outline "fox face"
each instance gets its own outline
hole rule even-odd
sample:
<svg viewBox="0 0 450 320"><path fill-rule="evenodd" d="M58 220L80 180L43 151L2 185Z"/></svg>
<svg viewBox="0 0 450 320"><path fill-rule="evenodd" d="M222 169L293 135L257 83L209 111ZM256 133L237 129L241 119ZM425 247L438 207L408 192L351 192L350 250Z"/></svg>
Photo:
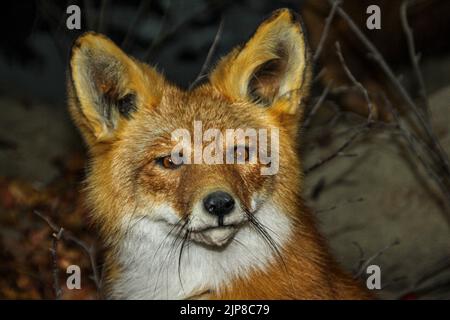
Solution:
<svg viewBox="0 0 450 320"><path fill-rule="evenodd" d="M87 33L78 39L72 49L68 87L70 111L87 144L90 156L87 184L88 202L109 252L109 275L111 282L116 282L113 297L189 297L198 291L218 289L225 281L262 266L276 255L289 235L292 222L298 220L297 204L301 190L300 161L297 156L298 134L304 103L309 91L310 73L309 54L301 25L296 15L283 8L263 22L248 42L221 59L209 75L207 82L188 92L174 86L153 68L128 56L111 41L99 34ZM164 267L170 278L179 273L184 247L187 243L196 258L188 263L179 278L181 286L174 283L165 288L149 275ZM230 128L268 133L268 139L252 144L250 135L240 139L225 139ZM176 251L180 260L163 261L164 251L166 257ZM264 148L270 161L263 161L260 151ZM197 142L206 140L206 147L191 146ZM188 139L173 134L182 129ZM227 163L227 156L244 161ZM265 170L275 167L273 174L260 174ZM208 156L214 157L219 163L207 163ZM255 251L253 256L247 251Z"/></svg>

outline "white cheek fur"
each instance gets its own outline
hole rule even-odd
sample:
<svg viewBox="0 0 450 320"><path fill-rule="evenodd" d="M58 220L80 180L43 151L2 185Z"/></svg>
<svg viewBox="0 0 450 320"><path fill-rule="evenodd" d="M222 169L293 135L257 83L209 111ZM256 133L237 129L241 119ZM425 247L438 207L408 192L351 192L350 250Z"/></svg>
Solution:
<svg viewBox="0 0 450 320"><path fill-rule="evenodd" d="M264 270L274 258L274 254L272 250L256 231L248 224L241 227L233 240L225 247L216 249L192 242L185 246L180 256L182 239L177 240L174 233L168 236L171 226L164 221L175 221L179 218L169 206L164 205L153 209L148 218L125 218L123 226L129 228L119 248L118 262L122 268L122 272L112 285L112 298L133 299L181 299L188 298L205 290L210 290L218 292L232 281L238 277L245 277L255 270ZM270 202L265 202L257 212L255 216L266 228L279 247L283 246L291 235L292 227L290 219Z"/></svg>

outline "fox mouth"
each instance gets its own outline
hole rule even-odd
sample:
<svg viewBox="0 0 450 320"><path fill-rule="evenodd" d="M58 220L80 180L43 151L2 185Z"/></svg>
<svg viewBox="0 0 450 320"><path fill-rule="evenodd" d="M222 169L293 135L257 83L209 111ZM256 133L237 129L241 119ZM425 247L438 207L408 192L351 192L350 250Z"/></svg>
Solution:
<svg viewBox="0 0 450 320"><path fill-rule="evenodd" d="M213 224L209 223L203 224L194 223L192 219L192 214L187 214L175 223L168 223L172 226L168 233L173 235L182 243L181 247L190 242L218 249L223 248L230 244L240 229L248 225L258 233L271 247L275 247L274 242L269 234L255 216L255 214L258 210L251 211L244 207L241 208L244 214L239 217L239 218L224 224L223 219L217 221Z"/></svg>
<svg viewBox="0 0 450 320"><path fill-rule="evenodd" d="M185 226L181 226L182 231L189 241L199 244L217 248L224 247L231 242L236 234L241 228L245 224L249 222L249 216L245 215L235 216L231 219L226 218L224 222L224 216L219 216L214 220L201 223L198 223L199 219L195 221L191 218L192 214L186 215Z"/></svg>
<svg viewBox="0 0 450 320"><path fill-rule="evenodd" d="M203 244L210 246L222 247L229 243L233 238L239 229L239 225L223 225L225 226L210 227L200 230L195 231L193 230L189 231L191 240L198 243Z"/></svg>

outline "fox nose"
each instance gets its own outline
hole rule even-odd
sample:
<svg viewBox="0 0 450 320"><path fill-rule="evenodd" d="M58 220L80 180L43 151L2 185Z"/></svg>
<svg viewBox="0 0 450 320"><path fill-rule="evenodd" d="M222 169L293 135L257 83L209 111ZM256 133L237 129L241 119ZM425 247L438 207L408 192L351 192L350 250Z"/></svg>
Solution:
<svg viewBox="0 0 450 320"><path fill-rule="evenodd" d="M235 203L233 197L229 194L225 192L221 191L218 191L211 193L204 198L203 203L205 210L211 214L221 217L229 213L234 209Z"/></svg>

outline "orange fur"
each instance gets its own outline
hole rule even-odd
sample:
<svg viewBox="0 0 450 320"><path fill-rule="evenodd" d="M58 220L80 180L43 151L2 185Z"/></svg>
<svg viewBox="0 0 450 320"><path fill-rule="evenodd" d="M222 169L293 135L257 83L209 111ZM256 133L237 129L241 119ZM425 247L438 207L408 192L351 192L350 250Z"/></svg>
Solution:
<svg viewBox="0 0 450 320"><path fill-rule="evenodd" d="M302 183L301 160L298 156L299 127L311 77L309 53L301 26L293 13L284 9L275 12L272 17L262 24L246 45L233 51L221 60L210 76L210 81L191 91L186 92L169 83L156 70L129 57L105 37L90 33L79 38L72 51L71 70L68 86L70 112L88 144L91 159L87 183L88 203L92 210L93 221L98 225L107 250L106 265L107 292L129 267L118 259L127 232L121 223L125 212L131 213L151 211L159 205L170 205L182 219L210 190L225 189L237 197L244 207L250 208L252 198L256 193L273 202L292 224L292 235L280 250L282 259L275 258L263 269L256 269L233 279L219 288L200 287L185 297L203 297L215 299L334 299L370 298L369 294L355 281L341 271L329 255L327 247L317 231L311 215L304 205L301 197ZM280 170L275 176L259 176L261 164L231 165L188 165L176 170L163 170L155 161L158 157L169 154L174 145L169 133L178 128L192 128L192 120L201 120L207 128L280 128Z"/></svg>

